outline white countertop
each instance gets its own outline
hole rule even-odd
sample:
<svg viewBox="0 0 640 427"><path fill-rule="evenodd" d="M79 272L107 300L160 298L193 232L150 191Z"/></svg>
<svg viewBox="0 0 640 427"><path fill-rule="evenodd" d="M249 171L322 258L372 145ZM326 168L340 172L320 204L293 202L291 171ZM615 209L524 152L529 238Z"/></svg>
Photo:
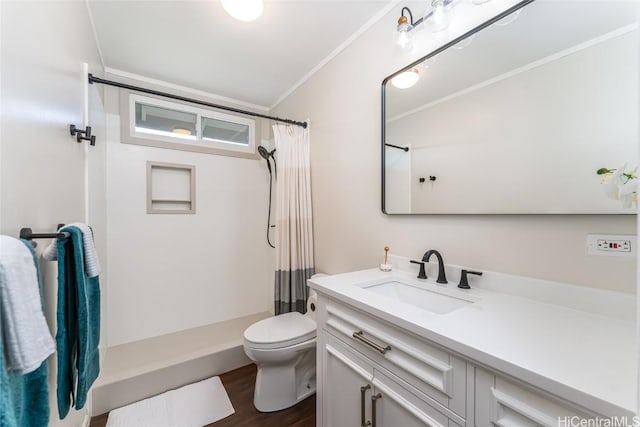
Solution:
<svg viewBox="0 0 640 427"><path fill-rule="evenodd" d="M409 304L396 301L355 285L387 278L398 277L401 281L439 290L444 288L431 280L417 280L415 274L399 271L383 272L378 269L365 270L312 279L308 283L317 292L340 300L441 345L477 363L483 364L603 415L635 415L637 387L636 322L522 297L478 288L465 291L457 289L457 282L450 282L444 291L475 296L479 301L446 314L433 314Z"/></svg>

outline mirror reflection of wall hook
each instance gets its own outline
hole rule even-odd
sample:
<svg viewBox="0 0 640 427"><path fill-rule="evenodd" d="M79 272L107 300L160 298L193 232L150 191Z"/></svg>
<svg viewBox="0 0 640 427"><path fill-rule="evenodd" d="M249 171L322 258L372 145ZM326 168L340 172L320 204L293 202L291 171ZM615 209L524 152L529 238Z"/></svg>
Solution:
<svg viewBox="0 0 640 427"><path fill-rule="evenodd" d="M436 181L437 177L435 176L429 176L429 181L434 182ZM426 178L422 177L420 177L419 180L420 183L422 183L426 182Z"/></svg>

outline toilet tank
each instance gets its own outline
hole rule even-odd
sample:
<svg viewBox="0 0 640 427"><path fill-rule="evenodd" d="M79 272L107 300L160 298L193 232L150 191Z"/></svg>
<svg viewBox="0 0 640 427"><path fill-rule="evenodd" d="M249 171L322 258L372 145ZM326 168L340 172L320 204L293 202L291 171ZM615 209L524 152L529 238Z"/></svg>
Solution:
<svg viewBox="0 0 640 427"><path fill-rule="evenodd" d="M313 319L315 322L316 318L315 315L315 311L317 308L317 293L313 290L309 289L309 295L307 301L307 308L306 315ZM311 279L324 277L328 275L324 273L317 273L313 275L312 274Z"/></svg>

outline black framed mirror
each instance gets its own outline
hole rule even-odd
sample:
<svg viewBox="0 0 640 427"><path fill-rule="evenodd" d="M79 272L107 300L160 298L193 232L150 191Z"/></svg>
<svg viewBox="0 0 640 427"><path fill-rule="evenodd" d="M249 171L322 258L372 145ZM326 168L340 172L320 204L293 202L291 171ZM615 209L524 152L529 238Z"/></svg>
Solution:
<svg viewBox="0 0 640 427"><path fill-rule="evenodd" d="M527 1L522 2L466 34L384 79L382 83L382 211L388 214L636 214L636 193L629 190L636 182L634 169L638 159L638 3L630 1ZM613 174L597 175L596 170L603 168L620 170L625 162L630 186L616 194L622 201L608 197L606 191L613 184L604 184ZM394 80L411 72L419 79L409 88L395 87Z"/></svg>

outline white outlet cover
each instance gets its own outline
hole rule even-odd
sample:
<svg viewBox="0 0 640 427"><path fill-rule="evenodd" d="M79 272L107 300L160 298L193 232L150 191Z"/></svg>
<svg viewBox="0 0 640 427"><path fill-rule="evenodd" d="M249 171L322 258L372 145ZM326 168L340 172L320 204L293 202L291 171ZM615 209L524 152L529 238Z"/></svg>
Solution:
<svg viewBox="0 0 640 427"><path fill-rule="evenodd" d="M637 239L636 235L620 235L598 234L589 234L587 237L587 252L589 255L604 256L629 257L636 257L637 243ZM603 245L604 242L617 244L618 248L612 248L611 245Z"/></svg>

